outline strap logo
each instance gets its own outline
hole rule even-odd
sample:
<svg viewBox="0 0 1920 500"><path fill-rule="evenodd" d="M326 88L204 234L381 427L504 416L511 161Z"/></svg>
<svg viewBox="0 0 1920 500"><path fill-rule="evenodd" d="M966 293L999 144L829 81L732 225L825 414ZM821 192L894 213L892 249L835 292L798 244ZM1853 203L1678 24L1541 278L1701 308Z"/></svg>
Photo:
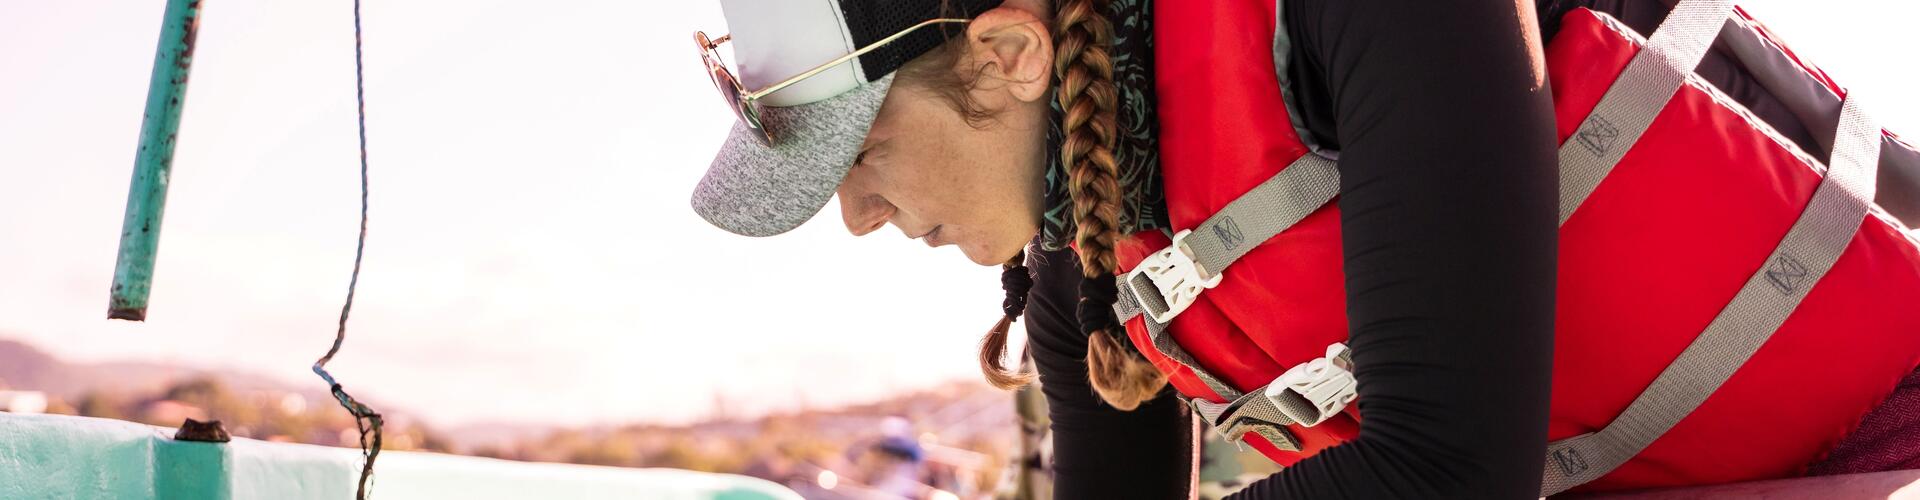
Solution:
<svg viewBox="0 0 1920 500"><path fill-rule="evenodd" d="M1589 465L1579 451L1574 448L1564 448L1553 452L1552 455L1556 463L1563 471L1566 476L1575 476L1589 469Z"/></svg>
<svg viewBox="0 0 1920 500"><path fill-rule="evenodd" d="M1589 116L1576 135L1576 139L1591 152L1596 155L1606 154L1613 147L1621 132L1609 121L1598 114L1594 114Z"/></svg>
<svg viewBox="0 0 1920 500"><path fill-rule="evenodd" d="M1231 217L1223 217L1220 222L1212 226L1212 230L1215 236L1222 242L1225 249L1231 251L1244 242L1245 238L1243 234Z"/></svg>
<svg viewBox="0 0 1920 500"><path fill-rule="evenodd" d="M1782 253L1772 260L1766 273L1767 278L1782 294L1791 295L1798 291L1805 281L1809 274L1809 270L1800 261L1788 254Z"/></svg>

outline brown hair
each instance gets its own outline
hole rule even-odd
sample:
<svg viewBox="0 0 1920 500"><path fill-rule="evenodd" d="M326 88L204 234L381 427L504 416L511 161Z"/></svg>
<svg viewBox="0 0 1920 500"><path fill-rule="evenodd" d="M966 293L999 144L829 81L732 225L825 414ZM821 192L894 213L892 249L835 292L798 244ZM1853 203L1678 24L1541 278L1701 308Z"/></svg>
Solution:
<svg viewBox="0 0 1920 500"><path fill-rule="evenodd" d="M1119 226L1122 196L1114 150L1117 141L1116 118L1118 103L1110 51L1113 35L1104 0L1063 0L1055 11L1055 71L1059 83L1055 94L1062 112L1060 162L1066 165L1076 231L1075 239L1084 279L1079 307L1082 327L1089 335L1087 360L1091 385L1108 404L1127 411L1152 398L1166 383L1166 378L1126 345L1123 328L1112 320L1113 293L1088 294L1089 288L1110 290L1118 262L1113 250L1123 235Z"/></svg>
<svg viewBox="0 0 1920 500"><path fill-rule="evenodd" d="M966 37L959 36L937 46L925 54L912 60L900 67L896 81L907 83L934 93L948 103L971 127L982 128L998 116L997 110L987 108L975 99L971 91L984 75L987 67L984 63L973 68L970 75L956 68L963 63L966 51Z"/></svg>
<svg viewBox="0 0 1920 500"><path fill-rule="evenodd" d="M1003 265L1002 286L1007 295L1003 303L1003 315L983 338L979 354L979 362L982 373L991 385L1004 390L1011 390L1033 382L1033 374L1022 371L1008 370L1003 363L1011 323L1016 320L1024 310L1032 283L1032 279L1024 263L1025 255L1024 251Z"/></svg>
<svg viewBox="0 0 1920 500"><path fill-rule="evenodd" d="M1069 195L1076 228L1075 240L1083 275L1078 311L1083 331L1088 334L1087 360L1091 385L1109 405L1128 411L1156 395L1166 384L1166 377L1132 349L1123 329L1112 316L1114 274L1118 267L1114 246L1124 235L1118 221L1123 204L1116 157L1118 95L1114 82L1110 52L1113 36L1105 0L1058 0L1054 14L1056 98L1062 111L1060 163L1066 165ZM973 126L979 127L996 117L996 110L983 109L970 93L985 71L984 64L964 72L965 39L955 39L901 67L902 77L942 97ZM988 383L1008 390L1032 382L1032 374L1007 370L1004 363L1009 328L1023 310L1031 281L1023 262L1024 252L1003 266L1003 288L1007 293L1003 316L984 336L979 354L979 364Z"/></svg>

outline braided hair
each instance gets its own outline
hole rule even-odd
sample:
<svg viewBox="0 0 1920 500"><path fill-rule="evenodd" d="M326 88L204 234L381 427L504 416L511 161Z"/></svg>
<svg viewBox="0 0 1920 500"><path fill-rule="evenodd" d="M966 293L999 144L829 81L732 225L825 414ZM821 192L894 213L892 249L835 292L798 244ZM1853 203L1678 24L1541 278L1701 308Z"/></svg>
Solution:
<svg viewBox="0 0 1920 500"><path fill-rule="evenodd" d="M1118 135L1116 117L1119 100L1113 77L1113 62L1110 55L1113 32L1106 10L1106 0L1063 0L1055 11L1055 72L1059 82L1055 95L1062 113L1061 164L1066 166L1076 232L1075 239L1083 274L1076 316L1089 340L1087 360L1091 385L1108 404L1127 411L1154 397L1166 383L1166 378L1134 350L1111 311L1117 295L1114 273L1119 268L1114 248L1123 235L1119 220L1123 196L1114 151Z"/></svg>
<svg viewBox="0 0 1920 500"><path fill-rule="evenodd" d="M1054 8L1055 94L1061 114L1060 164L1065 166L1082 277L1076 311L1081 330L1088 338L1087 360L1089 381L1101 398L1117 409L1130 410L1159 393L1168 380L1133 348L1111 309L1118 295L1114 275L1119 266L1114 249L1124 234L1119 222L1123 196L1116 156L1118 98L1111 55L1113 33L1106 0L1058 0ZM1009 371L1003 363L1010 325L1022 314L1032 282L1023 252L1003 266L1002 287L1006 294L1002 316L983 338L979 355L982 372L989 383L1004 390L1031 383L1032 374ZM905 68L930 81L974 124L978 116L977 104L963 98L970 82L951 70L960 57L956 51L940 51Z"/></svg>

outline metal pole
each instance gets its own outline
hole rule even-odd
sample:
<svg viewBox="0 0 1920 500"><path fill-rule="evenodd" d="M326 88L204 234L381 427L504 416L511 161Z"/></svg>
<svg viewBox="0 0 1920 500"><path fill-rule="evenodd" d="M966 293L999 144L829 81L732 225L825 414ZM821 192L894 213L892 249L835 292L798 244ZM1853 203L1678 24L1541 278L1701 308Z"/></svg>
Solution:
<svg viewBox="0 0 1920 500"><path fill-rule="evenodd" d="M111 291L109 319L144 321L147 306L171 167L196 36L200 0L167 0L148 93Z"/></svg>
<svg viewBox="0 0 1920 500"><path fill-rule="evenodd" d="M1042 450L1048 443L1047 436L1051 428L1048 405L1038 383L1025 385L1015 391L1016 411L1020 420L1020 436L1018 448L1015 500L1051 500L1053 496L1051 464L1047 460L1052 456L1051 450ZM1030 350L1023 355L1021 371L1031 373L1036 370Z"/></svg>

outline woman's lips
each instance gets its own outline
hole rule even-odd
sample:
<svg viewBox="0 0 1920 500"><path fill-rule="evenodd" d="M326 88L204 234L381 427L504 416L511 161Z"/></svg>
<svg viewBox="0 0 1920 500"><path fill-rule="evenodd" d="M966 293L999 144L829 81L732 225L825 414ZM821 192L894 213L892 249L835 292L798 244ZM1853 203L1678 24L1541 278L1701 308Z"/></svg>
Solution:
<svg viewBox="0 0 1920 500"><path fill-rule="evenodd" d="M940 231L943 226L936 225L936 227L924 234L919 238L930 247L937 247L946 244L945 242L940 240Z"/></svg>

